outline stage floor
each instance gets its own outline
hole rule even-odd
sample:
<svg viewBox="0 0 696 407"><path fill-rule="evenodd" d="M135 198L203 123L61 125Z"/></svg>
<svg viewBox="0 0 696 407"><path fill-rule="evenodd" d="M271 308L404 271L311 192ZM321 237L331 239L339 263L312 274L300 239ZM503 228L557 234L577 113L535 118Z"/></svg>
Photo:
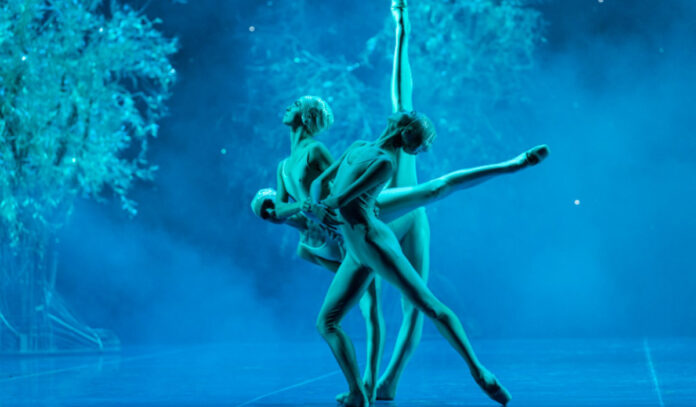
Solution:
<svg viewBox="0 0 696 407"><path fill-rule="evenodd" d="M262 344L211 345L163 349L127 349L116 355L70 355L51 357L0 357L0 406L76 405L81 406L111 405L116 406L335 406L334 395L346 388L345 383L326 345L321 342L306 343L289 342ZM512 406L696 406L696 338L672 338L668 339L546 340L475 340L474 345L480 358L510 390L513 396ZM464 364L441 338L433 338L422 342L404 373L395 402L377 402L382 406L496 406L477 388Z"/></svg>

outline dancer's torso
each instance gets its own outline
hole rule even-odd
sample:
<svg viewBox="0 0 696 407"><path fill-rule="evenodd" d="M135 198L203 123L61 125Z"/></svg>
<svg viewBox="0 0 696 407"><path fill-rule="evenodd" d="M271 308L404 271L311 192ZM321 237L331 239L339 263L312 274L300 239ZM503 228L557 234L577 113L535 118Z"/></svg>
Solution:
<svg viewBox="0 0 696 407"><path fill-rule="evenodd" d="M321 173L320 169L313 167L310 162L310 153L311 147L315 142L311 142L302 147L285 159L281 165L281 175L287 192L296 202L304 201L308 196L311 184Z"/></svg>
<svg viewBox="0 0 696 407"><path fill-rule="evenodd" d="M378 219L375 213L375 200L388 181L384 182L374 185L340 208L340 214L343 221L341 228L346 247L361 263L371 267L374 259L378 257L385 243L398 245L395 236L388 226ZM349 186L363 174L377 160L390 157L383 150L363 142L354 144L346 155L338 170L334 183L334 188L338 189Z"/></svg>
<svg viewBox="0 0 696 407"><path fill-rule="evenodd" d="M317 142L311 142L296 151L281 163L281 176L288 195L297 202L303 201L308 197L311 183L322 173L310 163L310 152L312 145ZM341 236L331 231L325 226L307 219L305 230L301 232L301 238L300 243L311 256L333 262L339 262L343 260L345 252Z"/></svg>
<svg viewBox="0 0 696 407"><path fill-rule="evenodd" d="M375 161L389 157L384 151L365 142L356 142L348 150L338 170L334 179L334 189L337 190L348 187L356 181ZM364 224L370 219L376 219L375 214L375 204L376 198L384 187L387 181L371 187L340 208L340 215L346 223L351 225L358 224Z"/></svg>

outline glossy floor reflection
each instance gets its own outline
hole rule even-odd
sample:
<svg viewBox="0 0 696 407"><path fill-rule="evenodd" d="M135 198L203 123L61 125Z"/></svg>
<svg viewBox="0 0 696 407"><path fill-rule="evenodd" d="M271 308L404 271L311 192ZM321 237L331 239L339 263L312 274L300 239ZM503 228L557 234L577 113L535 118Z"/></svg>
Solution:
<svg viewBox="0 0 696 407"><path fill-rule="evenodd" d="M2 356L0 360L0 406L76 405L175 406L202 405L227 406L334 406L333 396L345 388L344 380L338 371L327 347L321 342L307 343L284 343L216 345L166 349L128 349L117 355L89 356L85 355L22 358ZM597 340L530 340L504 341L476 340L475 345L480 358L508 387L514 397L509 406L696 406L696 338L667 339ZM395 402L377 402L385 406L496 406L474 385L464 364L442 339L423 340L404 375Z"/></svg>

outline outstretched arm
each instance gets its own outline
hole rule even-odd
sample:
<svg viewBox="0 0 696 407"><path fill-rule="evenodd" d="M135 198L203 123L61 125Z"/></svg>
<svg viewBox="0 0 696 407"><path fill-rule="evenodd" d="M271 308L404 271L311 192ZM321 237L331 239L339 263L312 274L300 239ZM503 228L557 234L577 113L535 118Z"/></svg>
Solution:
<svg viewBox="0 0 696 407"><path fill-rule="evenodd" d="M531 165L535 165L542 161L549 153L548 146L542 145L533 148L521 154L514 159L499 163L455 171L427 182L410 187L392 188L384 190L377 198L377 205L380 211L380 218L386 222L393 220L417 208L442 199L457 191L472 187L496 176L517 171Z"/></svg>
<svg viewBox="0 0 696 407"><path fill-rule="evenodd" d="M392 103L393 111L409 111L413 110L412 98L413 86L411 70L408 55L408 42L411 29L406 0L392 0L392 12L396 25L396 40L393 63L392 84L391 83Z"/></svg>

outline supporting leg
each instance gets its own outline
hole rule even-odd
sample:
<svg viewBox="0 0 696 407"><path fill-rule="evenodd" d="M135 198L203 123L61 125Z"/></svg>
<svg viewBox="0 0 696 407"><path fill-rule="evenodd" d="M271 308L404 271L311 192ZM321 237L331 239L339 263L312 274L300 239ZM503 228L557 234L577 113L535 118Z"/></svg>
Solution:
<svg viewBox="0 0 696 407"><path fill-rule="evenodd" d="M340 326L340 322L351 307L356 304L372 279L373 275L370 270L358 264L351 255L348 255L337 272L329 288L317 320L317 329L331 349L348 383L349 391L346 397L341 400L346 406L364 407L369 403L367 396L359 371L355 356L355 351L351 341Z"/></svg>
<svg viewBox="0 0 696 407"><path fill-rule="evenodd" d="M402 322L392 356L388 365L378 384L377 391L377 400L394 400L400 376L413 352L420 342L423 324L423 316L413 305L409 300L402 296ZM403 252L422 280L427 283L429 272L429 259L430 229L425 209L415 210L412 216L399 219L394 223L404 220L410 222L410 227L408 232L400 241Z"/></svg>
<svg viewBox="0 0 696 407"><path fill-rule="evenodd" d="M380 298L381 284L381 278L375 277L360 300L360 309L366 322L367 342L367 361L363 377L364 385L370 402L375 401L376 391L376 382L384 345L385 327L382 311Z"/></svg>

